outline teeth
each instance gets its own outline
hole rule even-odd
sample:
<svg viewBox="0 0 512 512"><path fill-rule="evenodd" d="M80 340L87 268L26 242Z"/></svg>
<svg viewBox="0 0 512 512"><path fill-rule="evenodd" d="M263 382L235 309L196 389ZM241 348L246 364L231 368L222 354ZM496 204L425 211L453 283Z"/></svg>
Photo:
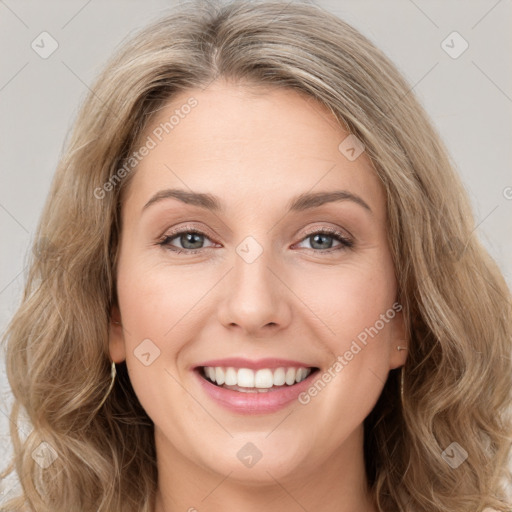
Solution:
<svg viewBox="0 0 512 512"><path fill-rule="evenodd" d="M245 387L247 388L254 387L255 381L255 375L253 370L244 368L239 368L237 375L237 385L241 387ZM218 380L216 384L219 384Z"/></svg>
<svg viewBox="0 0 512 512"><path fill-rule="evenodd" d="M296 381L296 372L295 368L288 368L286 372L285 379L286 384L289 385L293 385Z"/></svg>
<svg viewBox="0 0 512 512"><path fill-rule="evenodd" d="M234 368L230 367L226 369L225 376L225 384L228 385L236 385L237 383L237 372Z"/></svg>
<svg viewBox="0 0 512 512"><path fill-rule="evenodd" d="M221 385L224 384L225 380L225 374L224 370L220 367L216 367L215 370L215 379L217 383L217 384Z"/></svg>
<svg viewBox="0 0 512 512"><path fill-rule="evenodd" d="M298 383L302 381L306 377L307 371L305 368L299 368L296 373L295 381Z"/></svg>
<svg viewBox="0 0 512 512"><path fill-rule="evenodd" d="M269 369L261 369L256 372L255 377L255 381L254 387L261 388L271 388L273 385L273 372Z"/></svg>
<svg viewBox="0 0 512 512"><path fill-rule="evenodd" d="M281 386L285 384L285 377L286 373L284 368L279 368L274 371L273 377L274 385L277 386Z"/></svg>
<svg viewBox="0 0 512 512"><path fill-rule="evenodd" d="M203 367L204 374L210 381L222 386L237 386L241 388L247 388L268 389L274 386L282 386L286 383L289 386L302 381L310 375L312 368L299 367L301 368L290 367L286 368L282 367L275 369L260 369L256 371L251 369L243 368L238 369L231 367L226 368L220 367Z"/></svg>

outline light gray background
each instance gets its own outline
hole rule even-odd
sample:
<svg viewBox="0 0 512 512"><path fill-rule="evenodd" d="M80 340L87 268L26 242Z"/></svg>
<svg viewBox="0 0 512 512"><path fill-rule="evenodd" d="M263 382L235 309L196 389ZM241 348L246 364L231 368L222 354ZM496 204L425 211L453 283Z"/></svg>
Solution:
<svg viewBox="0 0 512 512"><path fill-rule="evenodd" d="M512 159L512 69L510 65L512 5L508 0L372 0L317 0L319 4L351 23L378 45L395 63L409 81L447 144L472 200L476 221L475 235L480 237L500 266L510 286L512 282L512 187L511 163ZM35 229L65 138L89 85L116 45L133 31L156 18L177 2L158 0L98 0L80 1L0 0L0 231L1 239L0 290L0 330L4 330L19 301L25 274L25 255ZM7 438L8 420L6 416L10 400L3 364L0 358L0 468L11 454ZM60 46L48 59L42 59L30 46L43 31L48 31ZM457 59L450 58L440 44L456 30L469 43L469 48ZM2 482L0 486L7 493L13 482Z"/></svg>

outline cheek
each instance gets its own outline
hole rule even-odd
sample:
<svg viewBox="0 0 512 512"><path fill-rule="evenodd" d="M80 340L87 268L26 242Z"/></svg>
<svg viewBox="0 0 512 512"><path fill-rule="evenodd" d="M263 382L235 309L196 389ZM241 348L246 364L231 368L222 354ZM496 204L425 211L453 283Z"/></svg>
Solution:
<svg viewBox="0 0 512 512"><path fill-rule="evenodd" d="M337 348L341 351L349 341L355 339L360 335L363 340L369 328L376 337L373 327L377 324L378 336L390 333L390 318L395 316L394 311L387 313L396 301L396 287L392 268L385 268L381 265L358 267L353 266L340 269L339 273L332 273L328 279L317 280L315 286L304 287L305 302L312 305L311 309L316 313L332 336L325 337L332 349Z"/></svg>
<svg viewBox="0 0 512 512"><path fill-rule="evenodd" d="M180 350L180 340L186 340L186 322L180 321L187 317L188 302L184 296L189 288L180 286L175 279L171 280L156 268L151 268L144 262L138 261L136 257L128 255L120 261L117 278L117 291L123 326L126 363L133 387L143 405L155 403L158 394L163 390L172 387L172 378L166 371L172 372L169 362ZM185 289L185 293L177 292Z"/></svg>
<svg viewBox="0 0 512 512"><path fill-rule="evenodd" d="M361 415L361 421L373 406L379 395L386 380L389 369L394 327L400 306L396 302L396 287L392 264L373 265L362 267L343 268L334 278L324 281L318 281L323 284L310 290L307 299L313 306L324 326L321 341L331 356L323 373L323 382L330 391L324 392L321 382L311 394L324 397L316 402L333 411L337 411L337 404L344 403L344 414L349 412L355 416ZM304 401L308 400L309 396L305 396Z"/></svg>
<svg viewBox="0 0 512 512"><path fill-rule="evenodd" d="M178 268L172 269L127 259L123 266L120 266L118 277L118 293L120 309L123 317L123 323L129 332L129 338L134 342L133 338L150 337L160 340L173 336L174 332L193 317L199 301L209 285L199 279L197 274Z"/></svg>

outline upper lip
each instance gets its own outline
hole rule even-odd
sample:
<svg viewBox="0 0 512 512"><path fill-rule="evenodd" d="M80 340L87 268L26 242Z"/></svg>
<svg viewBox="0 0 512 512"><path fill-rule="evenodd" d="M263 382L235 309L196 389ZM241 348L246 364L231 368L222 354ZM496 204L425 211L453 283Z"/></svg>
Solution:
<svg viewBox="0 0 512 512"><path fill-rule="evenodd" d="M205 361L194 366L195 369L203 367L223 367L246 368L256 370L265 368L272 369L283 367L295 367L314 368L314 366L300 361L276 358L267 358L255 360L252 360L240 357L233 357L231 358L218 359Z"/></svg>

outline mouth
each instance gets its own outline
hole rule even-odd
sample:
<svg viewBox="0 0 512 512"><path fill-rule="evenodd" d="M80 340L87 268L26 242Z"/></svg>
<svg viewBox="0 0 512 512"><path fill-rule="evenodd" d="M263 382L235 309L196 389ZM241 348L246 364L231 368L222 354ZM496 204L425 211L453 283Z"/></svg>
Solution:
<svg viewBox="0 0 512 512"><path fill-rule="evenodd" d="M230 357L226 358L204 361L191 368L196 377L203 396L209 401L230 412L243 415L253 415L273 413L291 405L298 400L300 395L306 391L320 372L320 368L301 361L278 358L268 358L256 360L243 357Z"/></svg>
<svg viewBox="0 0 512 512"><path fill-rule="evenodd" d="M275 368L261 368L257 369L227 366L201 366L196 368L196 370L201 378L219 388L242 393L265 393L274 392L293 387L304 381L320 370L316 367L294 366L282 366Z"/></svg>

